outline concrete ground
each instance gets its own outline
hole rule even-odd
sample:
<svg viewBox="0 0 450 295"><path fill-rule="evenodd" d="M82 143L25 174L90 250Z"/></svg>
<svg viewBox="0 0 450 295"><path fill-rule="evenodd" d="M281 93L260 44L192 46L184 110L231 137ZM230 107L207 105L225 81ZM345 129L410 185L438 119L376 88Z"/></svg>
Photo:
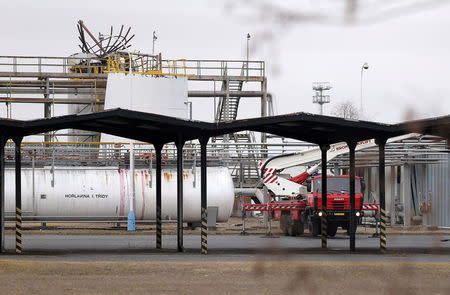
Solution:
<svg viewBox="0 0 450 295"><path fill-rule="evenodd" d="M123 228L95 227L87 230L75 224L69 229L54 225L42 230L38 227L25 230L23 237L23 255L14 254L15 237L13 231L9 230L6 235L6 253L0 255L0 294L214 294L408 294L450 294L450 232L440 231L397 229L388 235L388 253L379 254L379 239L370 237L374 229L360 229L356 239L357 252L349 253L349 239L342 231L334 238L329 238L327 250L320 248L321 238L283 236L274 228L275 237L267 237L257 223L250 225L249 235L239 236L240 226L238 222L216 231L210 231L208 238L209 254L205 255L200 254L200 230L186 230L184 238L185 251L181 253L176 252L176 235L171 234L173 225L165 225L163 240L163 250L156 250L154 229L149 226L129 235Z"/></svg>

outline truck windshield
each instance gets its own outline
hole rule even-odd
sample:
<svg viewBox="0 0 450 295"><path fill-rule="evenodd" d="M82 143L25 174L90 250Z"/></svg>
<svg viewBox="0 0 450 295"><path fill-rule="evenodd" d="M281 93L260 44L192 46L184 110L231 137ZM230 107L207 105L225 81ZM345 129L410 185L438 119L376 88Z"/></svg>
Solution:
<svg viewBox="0 0 450 295"><path fill-rule="evenodd" d="M327 192L330 193L350 193L349 186L349 178L347 177L327 177ZM322 178L318 178L314 180L314 192L319 193L323 192L322 191ZM361 185L359 180L355 178L355 193L357 194L361 193Z"/></svg>

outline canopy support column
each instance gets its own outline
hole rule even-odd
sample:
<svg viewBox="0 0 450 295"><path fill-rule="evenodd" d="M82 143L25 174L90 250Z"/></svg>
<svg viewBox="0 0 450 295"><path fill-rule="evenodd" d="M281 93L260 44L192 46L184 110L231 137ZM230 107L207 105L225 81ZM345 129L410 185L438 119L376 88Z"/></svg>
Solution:
<svg viewBox="0 0 450 295"><path fill-rule="evenodd" d="M208 218L207 207L207 144L210 137L200 137L201 151L201 253L206 255L208 251L207 236L207 230L208 232L207 223Z"/></svg>
<svg viewBox="0 0 450 295"><path fill-rule="evenodd" d="M5 150L4 150L7 139L3 136L1 136L0 139L0 253L4 252L5 248L4 247L5 240L4 229L4 211L5 197L4 199L5 193L5 183L4 179L5 167L4 162Z"/></svg>
<svg viewBox="0 0 450 295"><path fill-rule="evenodd" d="M355 150L357 143L355 142L346 142L349 148L350 160L349 158L350 166L350 177L349 181L350 189L350 212L349 225L350 245L350 251L355 252L355 235L356 229L355 206Z"/></svg>
<svg viewBox="0 0 450 295"><path fill-rule="evenodd" d="M386 139L381 138L376 140L376 142L379 147L379 186L380 214L381 223L380 224L380 249L381 253L386 253L386 243L387 245L386 236L386 215L385 192L385 149Z"/></svg>
<svg viewBox="0 0 450 295"><path fill-rule="evenodd" d="M321 202L322 207L321 226L322 248L327 248L327 152L329 148L329 145L321 145L320 147L321 151L321 155L322 177L322 195L321 193L322 199L322 204Z"/></svg>
<svg viewBox="0 0 450 295"><path fill-rule="evenodd" d="M16 213L16 225L15 229L16 235L16 242L15 251L18 255L22 253L22 213L21 178L21 147L22 137L18 137L13 139L15 146L15 187L16 195L15 193Z"/></svg>
<svg viewBox="0 0 450 295"><path fill-rule="evenodd" d="M182 253L183 249L183 147L185 142L181 136L178 136L176 143L177 149L177 251Z"/></svg>
<svg viewBox="0 0 450 295"><path fill-rule="evenodd" d="M161 166L161 155L163 144L154 144L155 149L156 163L156 248L161 250L162 246L162 212L161 208L162 200L162 190L161 185L162 181ZM152 173L152 171L149 172Z"/></svg>

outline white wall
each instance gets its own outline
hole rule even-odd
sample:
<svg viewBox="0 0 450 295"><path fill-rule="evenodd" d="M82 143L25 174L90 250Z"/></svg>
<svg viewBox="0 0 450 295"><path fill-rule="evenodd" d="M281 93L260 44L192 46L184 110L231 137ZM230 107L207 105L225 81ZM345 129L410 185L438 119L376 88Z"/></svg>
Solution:
<svg viewBox="0 0 450 295"><path fill-rule="evenodd" d="M186 104L188 96L187 77L156 77L137 74L109 73L108 75L105 99L105 110L119 108L139 111L164 115L186 119L188 118L188 105ZM101 139L102 142L118 142L129 141L118 137L106 134L102 134Z"/></svg>

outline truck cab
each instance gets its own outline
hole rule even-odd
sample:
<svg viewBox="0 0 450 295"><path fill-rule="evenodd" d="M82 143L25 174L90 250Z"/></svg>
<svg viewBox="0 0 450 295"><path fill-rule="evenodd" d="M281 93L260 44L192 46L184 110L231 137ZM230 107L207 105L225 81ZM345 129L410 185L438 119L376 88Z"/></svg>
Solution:
<svg viewBox="0 0 450 295"><path fill-rule="evenodd" d="M327 234L331 236L335 235L338 227L348 230L350 215L350 194L349 175L343 175L341 176L327 176L327 211L326 209L328 224L327 229ZM322 209L322 175L313 177L310 192L308 192L307 199L307 207L305 211L305 220L307 220L308 226L312 235L314 236L320 234L320 216L323 214ZM359 223L363 214L363 204L362 183L360 178L356 175L355 180L355 215L357 223ZM356 223L354 228L356 231Z"/></svg>

